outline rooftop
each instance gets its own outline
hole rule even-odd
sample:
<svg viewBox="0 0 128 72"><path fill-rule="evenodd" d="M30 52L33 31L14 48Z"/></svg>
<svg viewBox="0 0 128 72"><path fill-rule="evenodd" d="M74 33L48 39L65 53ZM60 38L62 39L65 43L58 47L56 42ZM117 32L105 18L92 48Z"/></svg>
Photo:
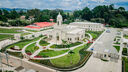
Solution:
<svg viewBox="0 0 128 72"><path fill-rule="evenodd" d="M98 23L90 22L74 22L69 24L100 24L102 23Z"/></svg>
<svg viewBox="0 0 128 72"><path fill-rule="evenodd" d="M35 23L34 23L31 25L26 26L26 28L29 28L38 29L50 26L52 26L56 23L44 22L37 22Z"/></svg>

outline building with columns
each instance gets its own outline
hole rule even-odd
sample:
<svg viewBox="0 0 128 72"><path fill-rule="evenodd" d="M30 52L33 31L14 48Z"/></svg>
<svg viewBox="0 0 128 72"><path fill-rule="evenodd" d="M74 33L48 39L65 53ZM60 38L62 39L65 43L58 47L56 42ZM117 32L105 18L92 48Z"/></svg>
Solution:
<svg viewBox="0 0 128 72"><path fill-rule="evenodd" d="M61 23L63 23L63 19L60 13L59 14L57 17L57 22L54 26L54 29L48 33L49 42L52 43L57 44L61 44L64 42L62 40L69 42L67 43L72 43L76 42L81 41L84 39L85 35L85 29L79 28L76 26L69 25L63 24Z"/></svg>
<svg viewBox="0 0 128 72"><path fill-rule="evenodd" d="M70 23L70 25L77 26L80 28L82 28L86 30L87 31L103 31L105 29L103 24L99 23L87 22L72 22L74 23Z"/></svg>

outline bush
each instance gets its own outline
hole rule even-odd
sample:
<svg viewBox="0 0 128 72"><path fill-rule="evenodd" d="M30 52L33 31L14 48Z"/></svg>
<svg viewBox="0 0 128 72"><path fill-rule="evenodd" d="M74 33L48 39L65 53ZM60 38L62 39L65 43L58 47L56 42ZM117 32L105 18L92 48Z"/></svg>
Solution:
<svg viewBox="0 0 128 72"><path fill-rule="evenodd" d="M122 54L128 56L127 52L127 48L123 48Z"/></svg>
<svg viewBox="0 0 128 72"><path fill-rule="evenodd" d="M51 48L68 48L82 44L81 42L74 42L76 43L72 43L67 45L59 45L55 44L51 46L49 47Z"/></svg>

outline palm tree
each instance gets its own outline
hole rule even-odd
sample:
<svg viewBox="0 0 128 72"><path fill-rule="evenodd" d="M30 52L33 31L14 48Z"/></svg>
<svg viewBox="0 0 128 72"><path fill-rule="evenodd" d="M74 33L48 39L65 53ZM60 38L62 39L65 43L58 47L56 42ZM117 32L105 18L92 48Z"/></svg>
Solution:
<svg viewBox="0 0 128 72"><path fill-rule="evenodd" d="M71 62L70 62L72 65L72 54L76 53L71 50L68 52L71 56Z"/></svg>

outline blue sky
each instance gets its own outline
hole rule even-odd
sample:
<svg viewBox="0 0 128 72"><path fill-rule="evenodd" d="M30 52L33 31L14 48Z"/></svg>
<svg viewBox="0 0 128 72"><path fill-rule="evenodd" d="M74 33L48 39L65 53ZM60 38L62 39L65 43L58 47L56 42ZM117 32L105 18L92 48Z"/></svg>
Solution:
<svg viewBox="0 0 128 72"><path fill-rule="evenodd" d="M25 8L29 9L33 8L46 9L54 9L58 8L66 10L70 10L81 9L86 6L87 6L92 9L93 8L98 5L107 5L114 4L116 8L120 7L121 6L128 10L128 0L0 0L0 8L4 7L7 8Z"/></svg>

